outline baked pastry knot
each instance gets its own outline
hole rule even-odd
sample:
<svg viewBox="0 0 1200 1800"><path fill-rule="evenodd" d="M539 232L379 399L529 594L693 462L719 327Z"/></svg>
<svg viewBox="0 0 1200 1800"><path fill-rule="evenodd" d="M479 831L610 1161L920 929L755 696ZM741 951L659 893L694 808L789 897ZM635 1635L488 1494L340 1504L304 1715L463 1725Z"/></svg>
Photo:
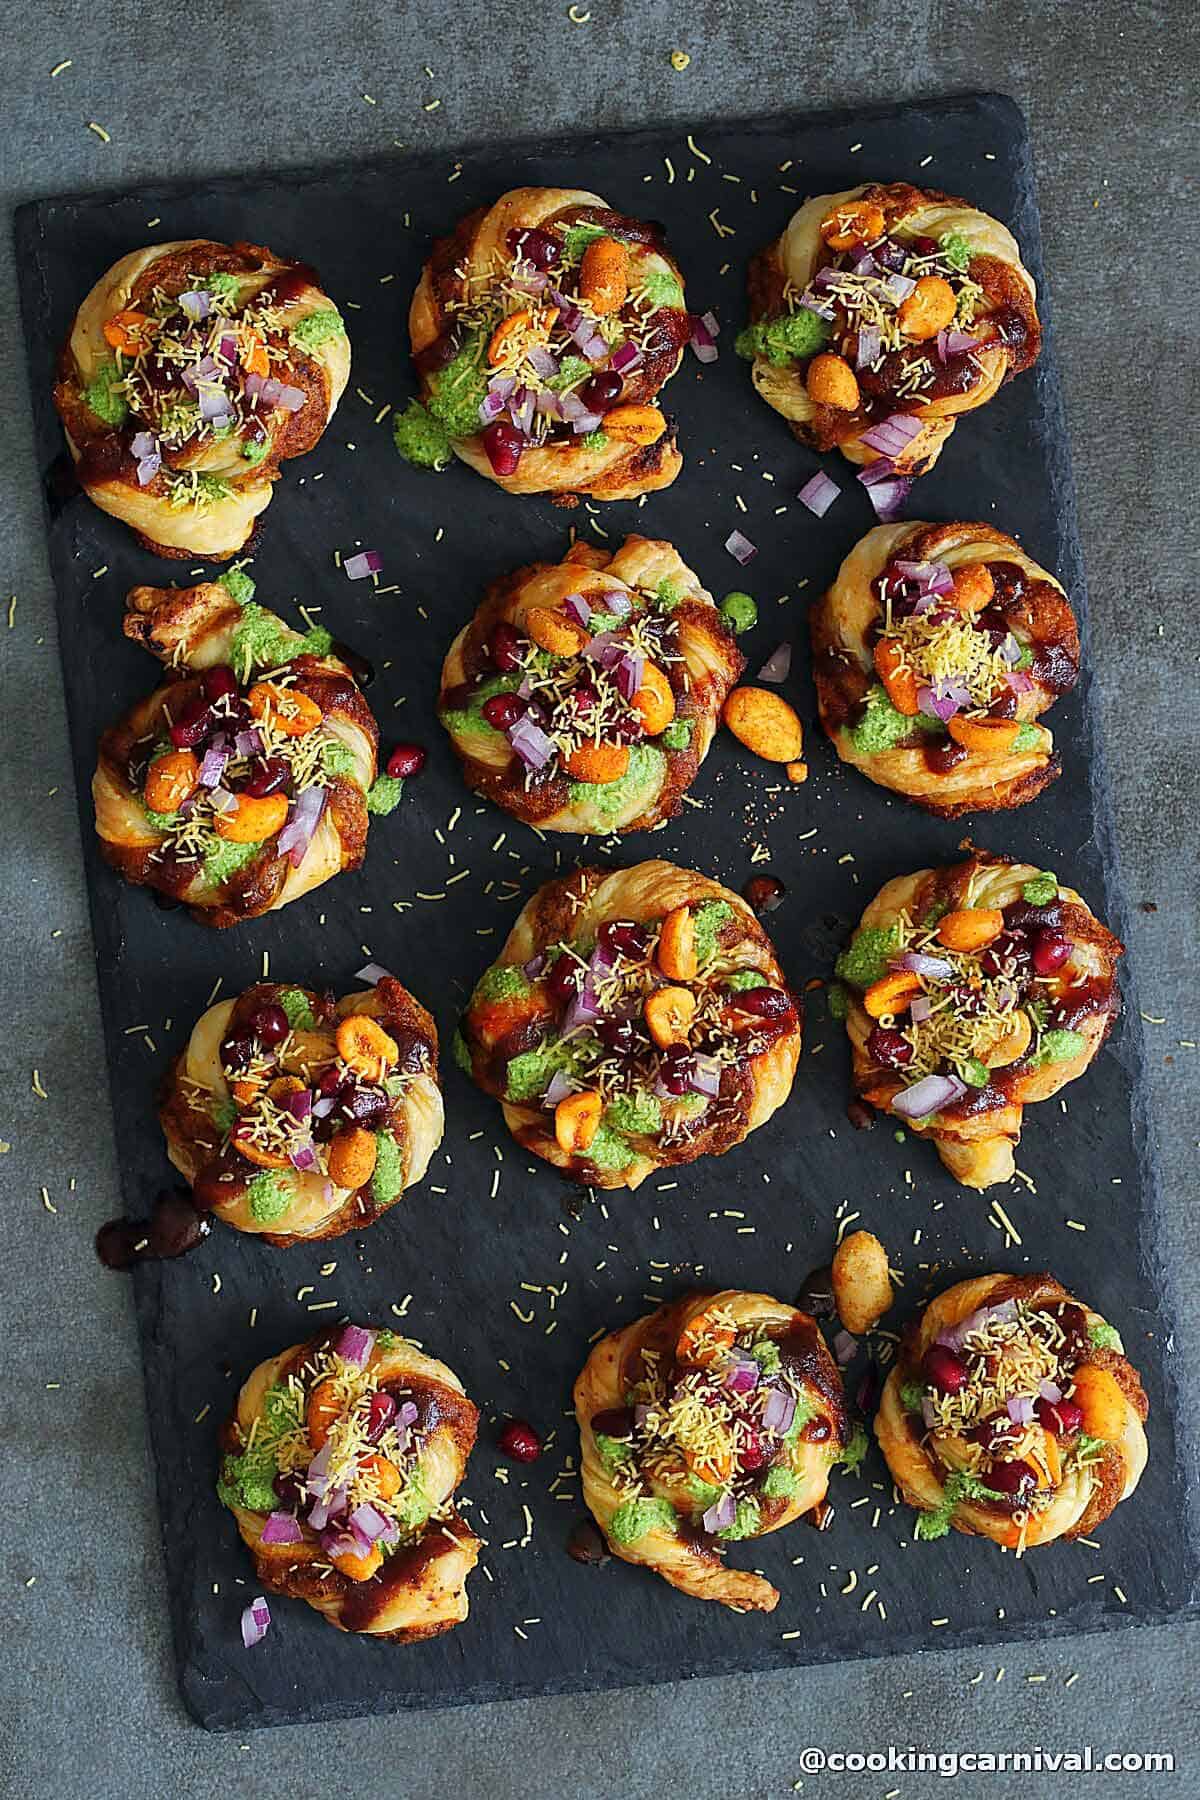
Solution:
<svg viewBox="0 0 1200 1800"><path fill-rule="evenodd" d="M868 906L850 945L836 963L859 1099L901 1119L910 1133L932 1139L944 1164L963 1185L980 1190L1012 1179L1025 1105L1047 1099L1084 1073L1105 1041L1121 1008L1115 965L1124 947L1094 916L1078 893L1039 868L976 850L963 862L892 879Z"/></svg>
<svg viewBox="0 0 1200 1800"><path fill-rule="evenodd" d="M932 469L959 416L987 403L1003 383L1035 362L1042 344L1034 281L1022 262L1017 242L1003 224L960 199L905 183L868 183L837 194L813 196L800 207L781 236L752 261L749 279L751 324L738 340L739 351L752 359L752 377L759 394L788 421L796 437L818 450L839 449L852 463L866 465L862 477L881 518L892 516L912 477Z"/></svg>
<svg viewBox="0 0 1200 1800"><path fill-rule="evenodd" d="M711 597L671 545L632 535L614 554L577 544L560 564L535 563L493 583L473 619L454 640L442 671L439 710L471 787L540 829L582 833L645 830L677 814L712 740L723 702L745 664Z"/></svg>
<svg viewBox="0 0 1200 1800"><path fill-rule="evenodd" d="M441 468L452 454L511 493L584 494L600 500L632 499L673 482L682 464L672 424L656 403L661 389L677 369L692 332L679 268L664 246L661 227L627 217L588 191L533 187L514 190L463 218L451 236L436 241L411 304L408 332L422 393L395 425L395 444L411 462Z"/></svg>
<svg viewBox="0 0 1200 1800"><path fill-rule="evenodd" d="M319 627L301 635L252 600L254 584L238 569L215 581L184 590L139 587L129 593L124 631L167 664L168 680L102 736L93 786L96 826L105 859L127 879L189 906L195 918L221 928L278 909L364 859L369 811L388 811L399 796L394 784L374 788L378 730L368 705L329 633Z"/></svg>
<svg viewBox="0 0 1200 1800"><path fill-rule="evenodd" d="M469 1612L465 1583L482 1544L453 1507L475 1440L479 1413L452 1370L395 1334L351 1325L287 1349L257 1366L241 1389L235 1413L224 1427L218 1497L231 1509L262 1584L272 1592L303 1599L337 1628L401 1643L433 1638L464 1620Z"/></svg>
<svg viewBox="0 0 1200 1800"><path fill-rule="evenodd" d="M456 1057L479 1085L502 1101L506 1123L519 1144L585 1185L601 1188L638 1187L654 1170L725 1152L767 1121L790 1094L801 1048L801 1008L786 984L769 939L743 899L705 876L656 859L617 872L588 866L540 888L520 914L499 957L476 986L455 1041Z"/></svg>
<svg viewBox="0 0 1200 1800"><path fill-rule="evenodd" d="M1014 807L1035 798L1060 772L1052 735L1037 719L1078 678L1079 637L1072 609L1060 585L1003 533L984 523L878 525L851 551L811 618L815 676L822 725L842 758L873 780L942 817Z"/></svg>
<svg viewBox="0 0 1200 1800"><path fill-rule="evenodd" d="M581 1435L583 1496L616 1557L647 1567L684 1593L738 1610L772 1611L781 1596L764 1576L727 1568L721 1559L728 1543L767 1535L818 1507L845 1445L846 1419L840 1376L812 1318L766 1295L730 1290L691 1294L599 1340L575 1384L574 1401Z"/></svg>
<svg viewBox="0 0 1200 1800"><path fill-rule="evenodd" d="M259 246L192 239L149 246L126 255L102 276L82 303L60 358L54 396L82 488L101 509L129 525L147 548L165 556L222 560L238 554L268 504L281 462L312 450L325 430L349 378L350 349L341 315L309 269Z"/></svg>
<svg viewBox="0 0 1200 1800"><path fill-rule="evenodd" d="M430 1015L395 978L382 975L374 989L335 1000L326 992L260 981L236 998L212 1005L196 1023L187 1045L171 1066L159 1097L159 1115L170 1159L192 1187L195 1204L241 1231L262 1234L272 1245L285 1246L362 1231L422 1179L443 1132L443 1104L438 1079L436 1027Z"/></svg>
<svg viewBox="0 0 1200 1800"><path fill-rule="evenodd" d="M1147 1399L1116 1330L1048 1274L1018 1277L992 1274L958 1283L934 1300L902 1339L900 1353L883 1389L874 1429L894 1480L909 1505L919 1508L917 1539L941 1538L950 1529L985 1536L1013 1550L1088 1534L1134 1492L1147 1461Z"/></svg>

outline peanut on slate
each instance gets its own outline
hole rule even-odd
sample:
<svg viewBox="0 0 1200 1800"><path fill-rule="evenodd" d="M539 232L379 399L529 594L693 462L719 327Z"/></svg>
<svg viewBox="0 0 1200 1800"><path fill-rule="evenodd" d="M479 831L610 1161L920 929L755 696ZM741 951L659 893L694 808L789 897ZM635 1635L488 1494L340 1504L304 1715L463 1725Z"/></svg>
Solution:
<svg viewBox="0 0 1200 1800"><path fill-rule="evenodd" d="M892 1306L893 1294L886 1250L879 1239L871 1232L860 1230L847 1235L838 1246L832 1262L832 1287L838 1314L846 1330L857 1336L871 1329Z"/></svg>
<svg viewBox="0 0 1200 1800"><path fill-rule="evenodd" d="M762 688L743 686L731 691L725 702L722 715L725 723L737 739L754 754L768 761L788 763L800 760L803 749L803 729L800 719L790 704L779 695Z"/></svg>

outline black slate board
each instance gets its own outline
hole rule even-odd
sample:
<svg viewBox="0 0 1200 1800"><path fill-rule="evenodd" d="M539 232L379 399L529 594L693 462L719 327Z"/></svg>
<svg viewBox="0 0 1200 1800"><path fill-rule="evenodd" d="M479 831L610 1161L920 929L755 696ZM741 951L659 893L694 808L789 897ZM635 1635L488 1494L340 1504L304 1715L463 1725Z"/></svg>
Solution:
<svg viewBox="0 0 1200 1800"><path fill-rule="evenodd" d="M278 1253L221 1229L184 1262L142 1268L135 1279L181 1687L194 1717L217 1729L630 1684L953 1645L1035 1639L1176 1615L1195 1601L1196 1547L1185 1539L1183 1461L1175 1440L1135 1003L1087 1078L1029 1116L1019 1162L1036 1186L1000 1192L1024 1242L1005 1251L984 1199L955 1186L930 1147L848 1127L845 1042L817 999L791 1104L734 1154L594 1206L516 1152L493 1105L447 1067L448 1130L427 1182L363 1238ZM120 1156L128 1210L138 1213L169 1174L152 1106L157 1078L220 977L231 994L260 973L346 989L368 953L393 968L435 1010L446 1046L463 996L500 944L517 907L483 895L485 882L515 877L523 899L577 849L549 844L467 795L432 709L441 654L489 577L564 548L571 518L542 499L514 501L463 469L426 477L400 463L376 411L408 394L406 306L429 240L469 208L518 183L578 183L634 213L665 218L697 311L714 306L726 326L720 363L703 370L690 357L669 391L687 461L673 489L595 518L610 538L632 528L673 539L716 593L748 585L761 604L750 669L784 636L798 649L788 692L811 715L805 610L872 518L866 496L840 459L824 459L844 495L820 523L792 499L817 462L755 396L731 343L742 317L746 258L783 226L802 194L903 177L960 192L1010 224L1040 276L1039 230L1025 125L1011 101L990 94L918 106L697 128L695 153L680 130L386 160L360 168L221 181L124 197L45 200L18 214L17 243ZM119 883L97 856L87 795L98 732L156 679L150 659L119 636L122 595L134 581L182 579L81 498L56 500L49 473L62 444L48 394L54 353L89 283L131 245L185 235L251 238L312 261L347 312L355 351L352 385L326 438L277 488L253 566L263 600L285 611L296 596L382 666L371 696L385 731L427 743L430 765L391 820L375 824L366 866L275 917L217 936ZM592 1335L701 1279L792 1296L809 1267L828 1258L839 1203L881 1233L908 1276L893 1326L931 1289L972 1270L1051 1268L1120 1326L1149 1392L1151 1461L1136 1498L1102 1528L1100 1549L1058 1545L1018 1561L962 1537L916 1547L874 1449L861 1479L834 1477L835 1520L825 1536L800 1526L732 1553L783 1589L775 1615L742 1617L689 1600L618 1562L599 1572L569 1561L563 1544L581 1509L564 1458L577 1455L568 1394ZM435 1642L404 1650L335 1635L302 1603L277 1601L267 1643L244 1652L237 1618L254 1586L235 1528L214 1497L215 1427L255 1361L345 1314L383 1326L410 1292L405 1328L454 1365L486 1415L467 1486L493 1578L474 1574L469 1622ZM782 794L773 773L719 740L683 816L658 835L627 840L609 861L664 854L742 887L758 842L790 891L770 924L793 984L825 973L859 910L891 874L953 858L963 828L929 819L841 768L813 730L808 785ZM1038 367L965 422L909 504L909 517L992 517L1065 581L1082 619L1087 610L1052 335ZM1036 805L975 824L976 841L1059 870L1120 930L1111 818L1086 676L1052 715L1065 773ZM557 1435L532 1472L500 1464L490 1421L509 1409ZM376 546L401 593L380 597L334 570L333 551ZM736 525L760 546L744 573L721 547Z"/></svg>

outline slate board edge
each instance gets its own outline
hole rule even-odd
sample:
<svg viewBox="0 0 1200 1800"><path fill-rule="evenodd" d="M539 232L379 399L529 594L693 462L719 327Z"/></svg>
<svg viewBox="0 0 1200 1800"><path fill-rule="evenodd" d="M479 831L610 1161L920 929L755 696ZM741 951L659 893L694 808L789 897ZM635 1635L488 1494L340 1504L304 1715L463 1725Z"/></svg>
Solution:
<svg viewBox="0 0 1200 1800"><path fill-rule="evenodd" d="M1013 135L1014 174L1024 184L1034 233L1031 260L1040 273L1040 237L1028 138L1019 109L1003 95L960 95L946 100L814 114L789 114L744 121L712 121L692 128L697 135L736 132L753 137L792 127L846 123L894 118L898 112L927 111L940 114L994 108L1017 123ZM1161 1215L1152 1134L1146 1115L1144 1082L1138 1078L1143 1034L1134 1004L1127 1006L1126 1041L1134 1056L1121 1059L1135 1064L1129 1098L1134 1140L1149 1201L1146 1218L1139 1223L1143 1254L1161 1287L1162 1275L1155 1228ZM1111 799L1102 754L1097 739L1090 670L1085 663L1084 681L1086 723L1090 741L1089 776L1095 833L1104 853L1103 883L1108 914L1118 929L1128 910L1123 897L1115 848ZM29 203L18 209L16 223L19 266L22 272L22 304L38 411L39 435L57 430L41 386L45 368L33 357L33 292L27 269L38 266L35 242L42 207L77 204L93 208L104 203L105 195L84 194ZM1038 374L1040 398L1059 454L1065 458L1060 510L1064 523L1064 550L1069 552L1072 568L1068 584L1086 620L1086 604L1060 381L1048 355ZM157 1297L162 1270L146 1271L138 1283L137 1309L143 1337L144 1371L149 1392L150 1355L171 1348L159 1342ZM455 151L402 158L376 158L350 167L334 165L286 175L291 186L334 179L365 166L377 171L384 161L417 171L425 164L443 168ZM461 153L464 158L496 153L510 158L569 146L572 154L586 153L588 145L603 141L611 147L613 137L601 140L592 133L589 137L468 146ZM231 192L286 172L277 170L201 182L180 183L156 189L136 190L139 198L212 191ZM1011 1639L1113 1629L1156 1617L1152 1610L1138 1619L1110 1615L1083 1625L1065 1618L1054 1623L1053 1632L1013 1629L1007 1635ZM537 1693L578 1691L598 1685L581 1676L553 1686L544 1682L526 1687L508 1682L505 1697L518 1698ZM649 1669L635 1680L604 1680L603 1686L635 1686L679 1679L679 1669L673 1667ZM186 1613L172 1592L176 1647L182 1667L188 1649ZM745 1655L728 1659L710 1658L703 1672L692 1679L744 1670L750 1662ZM642 142L662 143L663 131L642 129L614 135L620 144L631 148ZM498 1698L495 1692L476 1685L442 1704L470 1703ZM86 789L79 790L81 825L86 841L92 829ZM976 1633L970 1631L937 1637L938 1646L979 1641ZM1190 1470L1177 1435L1175 1449L1186 1496ZM1167 1358L1162 1359L1164 1383L1173 1400L1178 1386ZM345 1706L328 1711L308 1708L308 1717L351 1717ZM260 1706L253 1722L281 1722L284 1717ZM100 892L89 892L94 934L96 929ZM407 1709L404 1699L389 1695L388 1708ZM252 1721L248 1718L213 1728L234 1729ZM776 1667L780 1662L760 1658L752 1666ZM681 121L667 128L681 136L687 127ZM194 1717L193 1699L185 1681L185 1697ZM901 1646L890 1646L878 1654L899 1654ZM160 1491L167 1481L165 1469L159 1470ZM78 760L86 765L93 746L87 745L87 754ZM412 1705L423 1708L429 1703L419 1698ZM1156 1616L1178 1616L1177 1608ZM108 198L130 198L129 191ZM1127 999L1133 984L1126 980ZM369 1706L351 1711L371 1711ZM68 622L63 608L62 623Z"/></svg>

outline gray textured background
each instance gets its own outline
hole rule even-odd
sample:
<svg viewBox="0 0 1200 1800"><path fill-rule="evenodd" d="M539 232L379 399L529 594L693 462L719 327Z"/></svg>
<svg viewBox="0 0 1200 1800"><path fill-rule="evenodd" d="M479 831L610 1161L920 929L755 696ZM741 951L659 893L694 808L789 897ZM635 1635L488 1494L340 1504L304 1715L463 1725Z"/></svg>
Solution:
<svg viewBox="0 0 1200 1800"><path fill-rule="evenodd" d="M1182 1301L1179 1353L1195 1369L1196 1093L1196 929L1196 550L1188 380L1200 362L1194 301L1197 12L1190 4L965 4L958 0L813 5L591 1L591 20L576 27L559 0L546 6L277 4L166 6L116 2L9 11L1 54L6 205L40 194L344 158L495 136L884 100L987 86L1012 93L1031 121L1093 604L1095 655L1133 924L1131 950L1147 1015L1151 1091L1161 1147L1170 1254ZM1200 1792L1193 1632L1185 1625L1002 1654L969 1652L635 1692L212 1740L186 1721L175 1694L129 1288L93 1263L89 1238L118 1203L105 1077L8 236L0 253L0 374L12 427L1 443L0 601L18 595L14 629L0 632L5 677L0 802L7 1033L0 1170L6 1206L3 1290L10 1376L0 1414L7 1521L0 1546L0 1794L7 1800L220 1795L307 1800L331 1791L393 1800L665 1794L759 1800L791 1794L805 1747L1113 1748L1173 1750L1179 1775L1091 1777L1089 1792L1127 1796ZM861 1799L932 1792L932 1776L807 1776L802 1793ZM947 1790L962 1796L1067 1792L1067 1777L962 1776ZM683 74L667 60L676 46L693 57ZM50 1099L31 1093L35 1065Z"/></svg>

